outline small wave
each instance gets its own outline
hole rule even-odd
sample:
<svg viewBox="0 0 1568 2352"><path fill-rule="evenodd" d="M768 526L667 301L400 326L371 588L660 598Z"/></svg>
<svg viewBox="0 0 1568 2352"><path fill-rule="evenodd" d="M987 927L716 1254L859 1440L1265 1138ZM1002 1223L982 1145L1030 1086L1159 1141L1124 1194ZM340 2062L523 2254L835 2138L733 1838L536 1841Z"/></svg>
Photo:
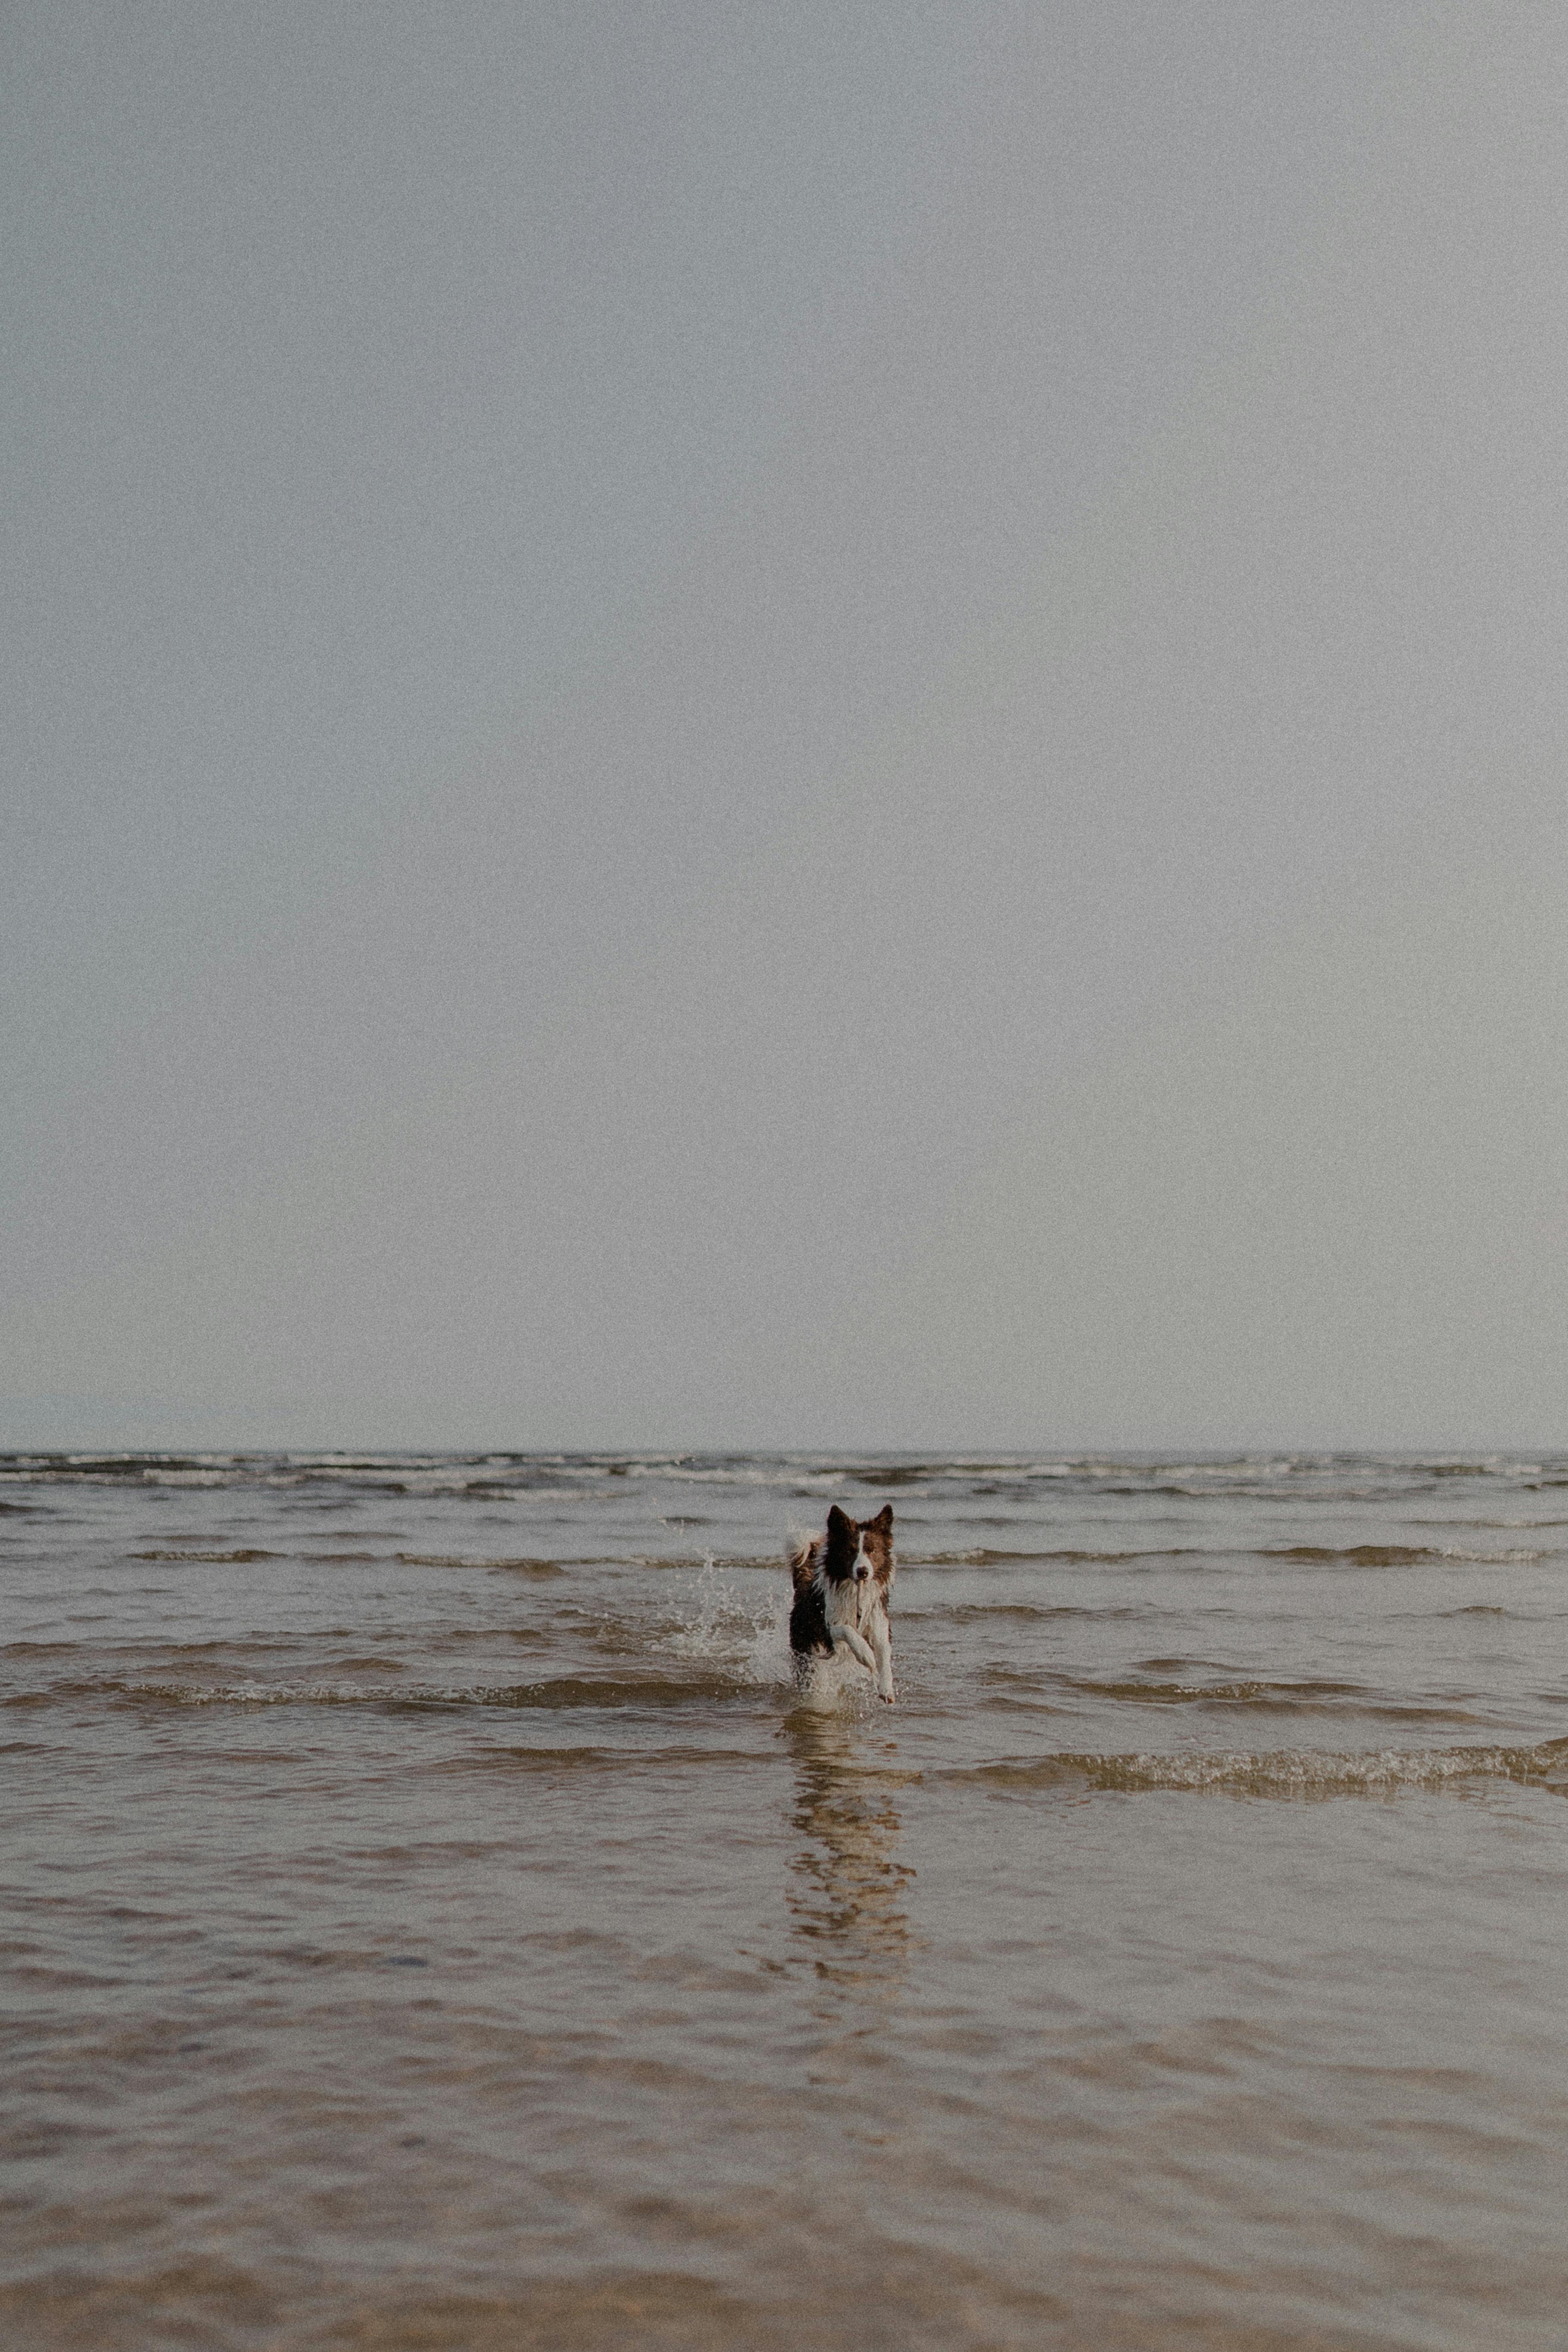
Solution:
<svg viewBox="0 0 1568 2352"><path fill-rule="evenodd" d="M991 1547L977 1546L962 1549L915 1554L905 1551L900 1553L900 1568L931 1566L957 1566L978 1567L1026 1564L1069 1564L1109 1563L1144 1556L1131 1553L1075 1550L1013 1549Z"/></svg>
<svg viewBox="0 0 1568 2352"><path fill-rule="evenodd" d="M650 1769L721 1766L728 1774L740 1765L775 1769L774 1757L744 1749L683 1744L651 1748L640 1745L635 1749L593 1745L521 1745L489 1743L472 1754L443 1759L431 1769L448 1775L496 1770L559 1773L577 1771L623 1774L630 1768L641 1774Z"/></svg>
<svg viewBox="0 0 1568 2352"><path fill-rule="evenodd" d="M1212 1547L1190 1546L1110 1549L1011 1549L980 1547L927 1553L899 1552L900 1569L931 1566L1003 1566L1026 1564L1046 1567L1095 1565L1117 1566L1193 1558L1257 1558L1253 1549L1226 1554Z"/></svg>
<svg viewBox="0 0 1568 2352"><path fill-rule="evenodd" d="M1289 1710L1342 1709L1347 1702L1367 1706L1376 1703L1361 1685L1327 1680L1270 1680L1264 1678L1238 1678L1211 1682L1131 1678L1115 1682L1060 1675L1056 1683L1079 1694L1098 1698L1156 1706L1215 1705Z"/></svg>
<svg viewBox="0 0 1568 2352"><path fill-rule="evenodd" d="M688 1457L641 1457L614 1460L592 1459L565 1463L562 1475L584 1481L614 1477L629 1481L667 1480L679 1484L740 1488L788 1486L816 1491L835 1490L856 1474L810 1467L777 1458L712 1463Z"/></svg>
<svg viewBox="0 0 1568 2352"><path fill-rule="evenodd" d="M399 1713L464 1711L637 1709L679 1707L736 1696L742 1680L734 1674L712 1673L684 1676L556 1677L536 1682L501 1685L384 1685L331 1682L270 1683L253 1679L216 1685L158 1680L134 1681L112 1679L75 1688L121 1696L135 1703L186 1708L224 1707L363 1707ZM57 1687L48 1697L69 1696L71 1691Z"/></svg>
<svg viewBox="0 0 1568 2352"><path fill-rule="evenodd" d="M131 1557L142 1561L186 1562L196 1564L247 1564L288 1557L275 1550L259 1548L249 1548L226 1550L206 1550L183 1548L147 1549L135 1552Z"/></svg>
<svg viewBox="0 0 1568 2352"><path fill-rule="evenodd" d="M1217 1566L1274 1560L1358 1568L1412 1566L1446 1562L1493 1566L1527 1564L1554 1556L1550 1549L1521 1547L1488 1551L1460 1546L1368 1544L1343 1547L1305 1544L1284 1546L1163 1545L1094 1549L1078 1548L1015 1549L978 1546L925 1553L900 1551L900 1568L1039 1566L1045 1568L1089 1566L1134 1567L1173 1562L1212 1562Z"/></svg>
<svg viewBox="0 0 1568 2352"><path fill-rule="evenodd" d="M1121 1611L1099 1612L1089 1609L1039 1605L1025 1602L995 1601L997 1602L961 1604L942 1612L930 1611L918 1612L923 1614L940 1614L953 1621L1007 1622L1046 1622L1061 1617L1094 1616L1128 1613Z"/></svg>
<svg viewBox="0 0 1568 2352"><path fill-rule="evenodd" d="M1500 1515L1494 1512L1483 1517L1461 1518L1446 1513L1440 1519L1422 1519L1412 1514L1406 1515L1406 1523L1413 1527L1435 1528L1447 1534L1460 1528L1493 1533L1519 1529L1538 1530L1568 1528L1568 1520L1561 1517L1542 1517L1539 1516Z"/></svg>
<svg viewBox="0 0 1568 2352"><path fill-rule="evenodd" d="M403 1565L502 1572L541 1579L557 1578L566 1574L565 1565L556 1559L536 1556L489 1557L471 1555L426 1555L399 1551L393 1556Z"/></svg>
<svg viewBox="0 0 1568 2352"><path fill-rule="evenodd" d="M1005 1795L1075 1787L1116 1793L1184 1792L1293 1798L1322 1798L1462 1788L1489 1779L1568 1789L1568 1738L1528 1746L1464 1746L1426 1750L1392 1749L1349 1753L1310 1750L1248 1751L1189 1751L1176 1754L1067 1752L958 1769L946 1778L973 1781Z"/></svg>
<svg viewBox="0 0 1568 2352"><path fill-rule="evenodd" d="M903 1606L900 1615L931 1617L953 1622L1022 1621L1089 1620L1099 1622L1141 1617L1150 1613L1142 1605L1127 1603L1101 1606L1084 1604L974 1601L949 1605Z"/></svg>
<svg viewBox="0 0 1568 2352"><path fill-rule="evenodd" d="M1413 1465L1436 1477L1479 1477L1482 1476L1538 1475L1544 1465L1520 1459L1496 1455L1479 1459L1436 1456L1417 1457Z"/></svg>
<svg viewBox="0 0 1568 2352"><path fill-rule="evenodd" d="M1265 1549L1259 1558L1364 1568L1410 1566L1443 1562L1492 1566L1529 1564L1552 1556L1546 1549L1515 1547L1498 1551L1483 1551L1458 1546L1378 1544L1371 1543L1338 1548L1307 1544Z"/></svg>
<svg viewBox="0 0 1568 2352"><path fill-rule="evenodd" d="M973 1628L993 1623L1023 1627L1044 1627L1059 1622L1086 1621L1095 1624L1145 1618L1162 1613L1131 1602L1102 1606L1004 1601L991 1602L927 1602L923 1597L900 1601L898 1614L901 1622L921 1622L945 1626ZM1034 1680L1037 1678L1033 1669L1016 1670Z"/></svg>

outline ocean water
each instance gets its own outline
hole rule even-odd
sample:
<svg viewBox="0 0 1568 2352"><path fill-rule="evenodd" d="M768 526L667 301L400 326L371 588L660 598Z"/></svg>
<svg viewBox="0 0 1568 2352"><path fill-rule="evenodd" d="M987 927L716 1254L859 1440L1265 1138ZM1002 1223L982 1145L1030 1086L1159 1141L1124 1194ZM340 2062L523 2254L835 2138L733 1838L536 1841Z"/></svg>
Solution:
<svg viewBox="0 0 1568 2352"><path fill-rule="evenodd" d="M1568 2346L1568 1460L1359 1458L972 1461L607 1457L10 1457L0 1460L0 2342L9 2348L293 2347L1097 2347L1490 2352ZM832 1502L896 1512L895 1706L877 1705L858 1672L800 1693L788 1670L784 1542Z"/></svg>

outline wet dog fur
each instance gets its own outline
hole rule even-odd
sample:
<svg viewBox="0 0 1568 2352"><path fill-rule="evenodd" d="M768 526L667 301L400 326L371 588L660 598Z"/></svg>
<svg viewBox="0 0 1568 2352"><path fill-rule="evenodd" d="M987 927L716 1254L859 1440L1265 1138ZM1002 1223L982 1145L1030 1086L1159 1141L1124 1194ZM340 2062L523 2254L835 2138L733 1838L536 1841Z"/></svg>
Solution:
<svg viewBox="0 0 1568 2352"><path fill-rule="evenodd" d="M873 1675L879 1697L890 1704L894 1700L889 1607L896 1570L891 1534L893 1512L888 1504L873 1520L856 1522L836 1505L830 1508L825 1535L799 1542L788 1555L795 1587L788 1634L799 1674L813 1656L836 1655L844 1650Z"/></svg>

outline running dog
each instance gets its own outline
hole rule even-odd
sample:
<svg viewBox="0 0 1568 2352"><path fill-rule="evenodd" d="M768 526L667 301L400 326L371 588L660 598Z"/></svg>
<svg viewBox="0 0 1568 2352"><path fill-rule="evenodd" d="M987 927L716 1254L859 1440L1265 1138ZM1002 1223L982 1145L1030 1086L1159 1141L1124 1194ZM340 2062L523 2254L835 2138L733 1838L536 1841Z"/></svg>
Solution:
<svg viewBox="0 0 1568 2352"><path fill-rule="evenodd" d="M799 1672L810 1657L846 1651L873 1675L879 1697L890 1704L893 1700L889 1603L896 1570L891 1535L893 1510L888 1504L875 1518L858 1524L836 1505L829 1509L826 1534L801 1541L788 1555L795 1587L788 1633Z"/></svg>

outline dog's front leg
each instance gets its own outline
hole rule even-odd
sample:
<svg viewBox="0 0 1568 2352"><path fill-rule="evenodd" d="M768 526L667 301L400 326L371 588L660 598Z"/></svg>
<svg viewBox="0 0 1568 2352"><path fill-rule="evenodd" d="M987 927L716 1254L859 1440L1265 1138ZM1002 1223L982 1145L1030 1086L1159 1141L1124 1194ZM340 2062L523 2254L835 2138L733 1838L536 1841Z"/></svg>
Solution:
<svg viewBox="0 0 1568 2352"><path fill-rule="evenodd" d="M836 1650L840 1646L847 1647L858 1663L874 1674L877 1670L877 1660L860 1633L849 1626L839 1624L829 1624L830 1636Z"/></svg>
<svg viewBox="0 0 1568 2352"><path fill-rule="evenodd" d="M871 1640L875 1654L875 1669L878 1695L884 1702L892 1703L895 1696L891 1671L890 1630L884 1612L879 1608L873 1619L870 1629Z"/></svg>

